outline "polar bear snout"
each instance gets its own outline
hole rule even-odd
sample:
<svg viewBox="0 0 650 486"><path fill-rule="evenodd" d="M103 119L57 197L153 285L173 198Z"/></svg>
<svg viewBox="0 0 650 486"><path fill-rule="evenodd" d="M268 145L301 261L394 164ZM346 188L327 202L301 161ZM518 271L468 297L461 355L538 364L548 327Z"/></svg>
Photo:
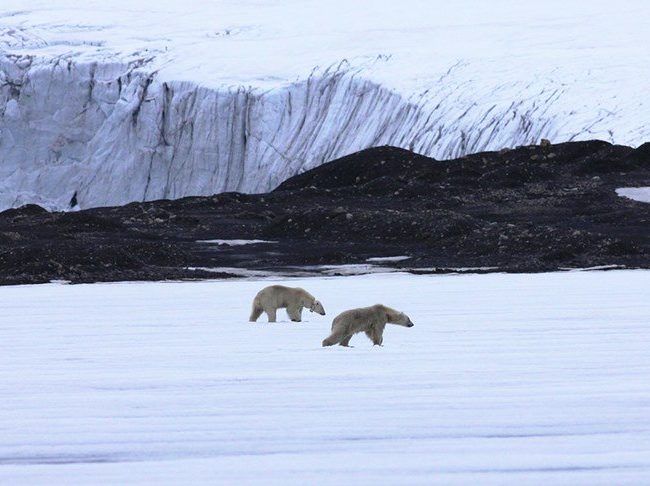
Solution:
<svg viewBox="0 0 650 486"><path fill-rule="evenodd" d="M415 325L414 324L411 320L405 313L401 312L400 312L395 320L389 322L400 325L404 327L412 327Z"/></svg>

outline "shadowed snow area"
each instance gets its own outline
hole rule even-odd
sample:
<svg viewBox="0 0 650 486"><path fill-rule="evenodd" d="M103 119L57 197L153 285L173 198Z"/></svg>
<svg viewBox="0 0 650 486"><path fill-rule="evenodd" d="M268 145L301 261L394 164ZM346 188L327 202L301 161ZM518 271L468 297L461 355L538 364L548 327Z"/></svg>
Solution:
<svg viewBox="0 0 650 486"><path fill-rule="evenodd" d="M289 284L303 286L325 304L326 318L305 312L305 323L290 323L282 311L279 324L247 323L252 296L269 281L15 286L0 291L0 342L4 343L0 359L0 481L4 484L67 483L158 484L205 483L252 484L433 484L505 484L642 484L650 481L650 390L648 270L518 275L419 276L396 274L290 280ZM416 325L411 329L388 325L383 348L373 348L363 334L352 339L353 349L320 347L334 316L345 309L381 302L405 311Z"/></svg>
<svg viewBox="0 0 650 486"><path fill-rule="evenodd" d="M649 19L645 0L515 2L504 0L408 1L211 1L109 0L81 2L73 0L2 0L0 16L0 209L34 202L49 208L89 207L230 191L266 192L292 175L369 146L394 145L438 158L450 158L478 151L532 143L544 136L556 142L597 138L634 146L650 139L647 117Z"/></svg>

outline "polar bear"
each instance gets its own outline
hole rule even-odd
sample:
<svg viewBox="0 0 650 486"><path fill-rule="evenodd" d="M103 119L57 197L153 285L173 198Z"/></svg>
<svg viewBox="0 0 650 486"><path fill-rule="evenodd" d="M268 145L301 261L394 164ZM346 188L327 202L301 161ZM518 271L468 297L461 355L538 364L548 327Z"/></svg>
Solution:
<svg viewBox="0 0 650 486"><path fill-rule="evenodd" d="M286 308L290 319L295 322L301 322L302 307L308 308L311 312L315 312L321 315L325 315L324 309L321 303L311 294L301 288L294 288L278 285L273 285L265 288L258 292L253 301L252 310L250 318L250 322L255 322L264 311L268 317L268 322L276 322L276 311L280 308Z"/></svg>
<svg viewBox="0 0 650 486"><path fill-rule="evenodd" d="M414 325L408 316L402 312L380 304L377 304L372 306L363 308L359 308L346 311L340 314L333 320L331 335L322 342L323 347L337 344L348 347L351 338L355 333L365 332L368 338L372 340L373 344L381 346L383 341L383 332L387 323L399 325L406 327L413 327Z"/></svg>

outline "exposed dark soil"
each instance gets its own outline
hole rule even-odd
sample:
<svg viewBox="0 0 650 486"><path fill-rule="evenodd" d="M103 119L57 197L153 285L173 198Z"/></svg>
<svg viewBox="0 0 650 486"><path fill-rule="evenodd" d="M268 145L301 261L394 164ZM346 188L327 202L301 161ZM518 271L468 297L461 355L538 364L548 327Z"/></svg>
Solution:
<svg viewBox="0 0 650 486"><path fill-rule="evenodd" d="M614 192L617 187L650 186L650 143L635 149L596 141L519 148L498 152L482 153L448 161L438 161L393 147L378 147L353 154L287 180L272 193L253 195L233 193L152 202L66 213L51 213L32 205L0 213L0 284L36 283L59 279L77 282L227 277L228 273L190 269L197 267L233 267L272 270L301 266L364 263L368 257L407 255L409 260L382 264L412 269L416 272L449 271L458 267L491 267L482 271L530 272L612 265L650 269L650 205L620 197ZM214 239L271 239L278 243L227 247L196 242Z"/></svg>

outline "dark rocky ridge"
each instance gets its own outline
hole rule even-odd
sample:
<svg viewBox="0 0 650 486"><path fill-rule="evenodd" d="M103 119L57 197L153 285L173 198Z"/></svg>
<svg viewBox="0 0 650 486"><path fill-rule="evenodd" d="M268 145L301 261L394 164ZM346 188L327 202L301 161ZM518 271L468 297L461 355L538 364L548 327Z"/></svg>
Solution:
<svg viewBox="0 0 650 486"><path fill-rule="evenodd" d="M0 213L0 283L9 284L46 282L55 278L76 282L224 277L228 274L191 270L187 267L236 267L273 270L306 265L362 263L370 256L410 255L411 259L389 265L414 269L468 267L493 267L491 271L530 272L605 265L650 268L650 205L617 196L614 189L629 186L650 186L650 143L634 149L598 141L527 147L473 155L450 161L438 161L397 148L379 147L353 154L287 180L272 193L257 195L231 193L64 213L49 213L34 205ZM228 247L195 243L203 239L273 239L279 243Z"/></svg>

